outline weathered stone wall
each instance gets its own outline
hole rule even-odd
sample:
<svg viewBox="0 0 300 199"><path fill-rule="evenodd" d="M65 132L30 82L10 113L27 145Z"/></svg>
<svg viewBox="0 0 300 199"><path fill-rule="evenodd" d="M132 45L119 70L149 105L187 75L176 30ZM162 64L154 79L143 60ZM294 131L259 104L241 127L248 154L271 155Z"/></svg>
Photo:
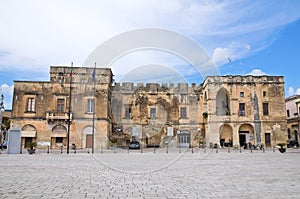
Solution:
<svg viewBox="0 0 300 199"><path fill-rule="evenodd" d="M55 143L56 136L63 137L63 147L67 145L68 114L70 106L69 103L71 75L70 77L70 67L60 67L50 67L50 82L18 81L14 81L14 91L12 115L12 128L22 128L26 125L31 124L36 131L36 136L33 140L43 145L49 142L52 148L58 147ZM112 73L110 69L100 68L95 68L95 83L92 77L94 69L82 67L72 67L72 87L71 107L70 146L73 142L80 148L86 148L86 134L90 134L93 132L83 133L84 128L92 126L93 113L88 111L88 100L95 100L95 133L95 147L99 148L107 145L107 138L111 131L111 91ZM63 126L64 131L60 135L52 131L57 126ZM28 109L28 99L34 99L33 111ZM58 99L64 100L61 106L60 110L58 110ZM25 138L22 138L23 146Z"/></svg>
<svg viewBox="0 0 300 199"><path fill-rule="evenodd" d="M242 141L257 144L267 144L265 138L270 135L270 144L286 141L287 137L286 133L287 127L283 77L277 76L221 76L207 77L203 83L198 86L194 84L180 83L176 85L166 83L162 84L152 83L143 84L125 83L116 83L112 87L112 73L110 69L102 68L96 68L95 83L92 79L94 68L74 67L72 71L72 88L71 109L70 144L74 143L80 148L87 148L87 138L92 132L93 113L88 111L88 101L95 100L95 118L94 127L96 148L107 146L112 143L122 146L127 146L128 142L134 139L141 141L142 145L155 144L162 146L168 143L177 146L181 136L188 136L189 146L197 146L201 143L210 144L220 144L222 140L226 142L231 142L235 145L243 144ZM22 128L27 125L32 125L36 131L35 141L42 143L50 142L52 147L58 147L55 143L55 135L64 137L62 145L66 146L66 141L70 93L70 83L71 79L69 75L70 67L50 67L50 82L15 81L12 116L12 127ZM64 100L63 113L58 113L58 99ZM28 101L31 97L34 101L34 110L28 112ZM167 127L173 127L173 136L168 138ZM264 114L264 103L267 104L268 113ZM60 126L60 132L53 132L56 126ZM241 106L245 107L242 111Z"/></svg>
<svg viewBox="0 0 300 199"><path fill-rule="evenodd" d="M233 128L232 133L233 145L239 145L239 132L242 125L249 124L253 127L248 129L248 131L254 131L254 138L253 142L256 144L265 143L265 133L270 133L272 141L273 141L275 137L276 142L284 142L286 138L286 124L285 115L284 90L284 84L283 77L263 76L256 77L252 76L225 76L221 77L209 77L205 80L203 88L207 96L208 117L207 132L207 142L220 143L220 129L222 125L229 124ZM216 112L217 102L217 95L221 89L225 90L229 99L228 106L230 110L230 114L227 115L217 116ZM268 115L263 114L263 103L268 103ZM242 116L239 108L240 103L245 103L245 111ZM280 130L273 131L274 125L280 125Z"/></svg>

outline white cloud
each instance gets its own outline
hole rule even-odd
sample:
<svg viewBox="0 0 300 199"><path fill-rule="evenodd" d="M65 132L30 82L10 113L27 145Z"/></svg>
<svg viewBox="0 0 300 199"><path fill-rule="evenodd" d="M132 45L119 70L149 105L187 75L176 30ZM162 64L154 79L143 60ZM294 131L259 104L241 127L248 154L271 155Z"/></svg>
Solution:
<svg viewBox="0 0 300 199"><path fill-rule="evenodd" d="M295 94L295 89L293 87L289 87L288 90L288 95L291 96Z"/></svg>
<svg viewBox="0 0 300 199"><path fill-rule="evenodd" d="M233 42L227 47L223 48L219 47L214 50L213 56L212 58L218 67L219 66L228 63L229 60L227 59L234 60L241 58L247 54L249 54L249 52L251 49L250 45L246 43L244 44L242 44Z"/></svg>
<svg viewBox="0 0 300 199"><path fill-rule="evenodd" d="M296 88L296 89L292 87L289 87L288 90L288 95L291 96L296 95L300 95L300 88Z"/></svg>
<svg viewBox="0 0 300 199"><path fill-rule="evenodd" d="M0 95L3 94L4 98L4 109L11 109L12 105L11 98L12 100L13 92L13 86L9 86L6 84L2 84L0 87Z"/></svg>
<svg viewBox="0 0 300 199"><path fill-rule="evenodd" d="M254 69L249 73L245 75L261 76L266 75L267 75L267 74L259 69Z"/></svg>
<svg viewBox="0 0 300 199"><path fill-rule="evenodd" d="M0 23L2 31L0 37L0 51L6 50L10 55L1 61L0 70L8 65L17 67L21 66L33 71L38 67L61 63L69 64L71 61L81 64L92 50L104 41L117 34L130 30L143 27L154 27L172 29L192 37L200 44L206 43L205 49L214 56L215 61L221 65L224 61L224 57L229 56L235 59L246 56L253 51L261 48L267 42L260 42L267 39L273 31L299 18L299 12L300 4L296 2L287 2L283 7L281 3L270 1L243 1L238 3L229 1L179 1L139 0L125 1L121 0L103 1L85 1L81 0L73 1L69 0L63 1L54 0L41 2L36 0L25 1L7 1L1 2L0 15Z"/></svg>

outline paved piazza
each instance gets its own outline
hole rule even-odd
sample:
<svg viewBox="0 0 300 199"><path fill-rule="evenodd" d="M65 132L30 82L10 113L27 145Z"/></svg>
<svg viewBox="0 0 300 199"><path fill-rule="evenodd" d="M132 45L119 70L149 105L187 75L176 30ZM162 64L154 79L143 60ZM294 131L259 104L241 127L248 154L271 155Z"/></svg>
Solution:
<svg viewBox="0 0 300 199"><path fill-rule="evenodd" d="M160 148L155 150L146 148L142 151L113 150L96 151L93 155L84 151L79 151L75 154L70 150L69 156L65 152L51 151L49 155L44 151L38 151L33 156L26 153L8 155L4 153L0 154L1 175L0 180L0 198L175 198L300 198L300 149L288 149L288 153L280 154L277 149L274 154L271 148L265 152L259 151L232 151L229 154L227 150L212 151L200 149L195 149L192 154L191 149L179 151L175 149L168 149L168 154L165 149Z"/></svg>

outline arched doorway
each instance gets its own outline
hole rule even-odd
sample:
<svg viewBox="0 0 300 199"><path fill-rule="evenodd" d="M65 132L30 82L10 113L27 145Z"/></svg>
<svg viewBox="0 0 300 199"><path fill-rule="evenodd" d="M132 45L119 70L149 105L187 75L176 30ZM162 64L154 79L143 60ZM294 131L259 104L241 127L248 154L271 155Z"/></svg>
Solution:
<svg viewBox="0 0 300 199"><path fill-rule="evenodd" d="M255 144L254 130L252 125L248 124L244 124L240 126L239 131L239 142L240 146L244 146L246 149L249 143L251 143L252 144L250 145Z"/></svg>
<svg viewBox="0 0 300 199"><path fill-rule="evenodd" d="M21 129L21 141L23 148L26 147L27 147L28 143L33 142L37 141L36 140L36 130L35 126L34 126L30 124L26 124L28 125L24 125Z"/></svg>
<svg viewBox="0 0 300 199"><path fill-rule="evenodd" d="M82 143L83 148L92 148L93 134L93 126L88 126L84 127L83 131L81 132L83 132ZM97 132L97 131L95 127L94 128L94 136Z"/></svg>
<svg viewBox="0 0 300 199"><path fill-rule="evenodd" d="M216 114L217 116L221 116L230 115L230 100L228 92L223 88L221 88L218 92L216 98Z"/></svg>
<svg viewBox="0 0 300 199"><path fill-rule="evenodd" d="M51 148L54 148L61 147L67 144L67 128L65 126L61 125L58 125L54 126L51 132Z"/></svg>
<svg viewBox="0 0 300 199"><path fill-rule="evenodd" d="M225 124L220 127L220 146L222 147L226 147L230 146L232 147L233 131L232 127L230 125L226 124Z"/></svg>

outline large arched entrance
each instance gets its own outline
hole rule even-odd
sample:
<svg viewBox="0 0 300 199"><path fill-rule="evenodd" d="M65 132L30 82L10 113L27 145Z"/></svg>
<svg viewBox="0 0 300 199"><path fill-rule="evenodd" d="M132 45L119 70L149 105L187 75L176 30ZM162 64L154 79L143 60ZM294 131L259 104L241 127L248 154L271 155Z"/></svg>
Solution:
<svg viewBox="0 0 300 199"><path fill-rule="evenodd" d="M252 125L248 124L244 124L240 126L239 131L239 142L240 146L242 146L247 147L249 143L254 144L255 144L254 130Z"/></svg>
<svg viewBox="0 0 300 199"><path fill-rule="evenodd" d="M220 146L222 147L226 147L230 146L232 147L233 131L231 126L227 124L225 124L220 127Z"/></svg>
<svg viewBox="0 0 300 199"><path fill-rule="evenodd" d="M228 92L223 88L221 88L218 92L216 98L216 114L217 116L221 116L230 115L230 100Z"/></svg>

